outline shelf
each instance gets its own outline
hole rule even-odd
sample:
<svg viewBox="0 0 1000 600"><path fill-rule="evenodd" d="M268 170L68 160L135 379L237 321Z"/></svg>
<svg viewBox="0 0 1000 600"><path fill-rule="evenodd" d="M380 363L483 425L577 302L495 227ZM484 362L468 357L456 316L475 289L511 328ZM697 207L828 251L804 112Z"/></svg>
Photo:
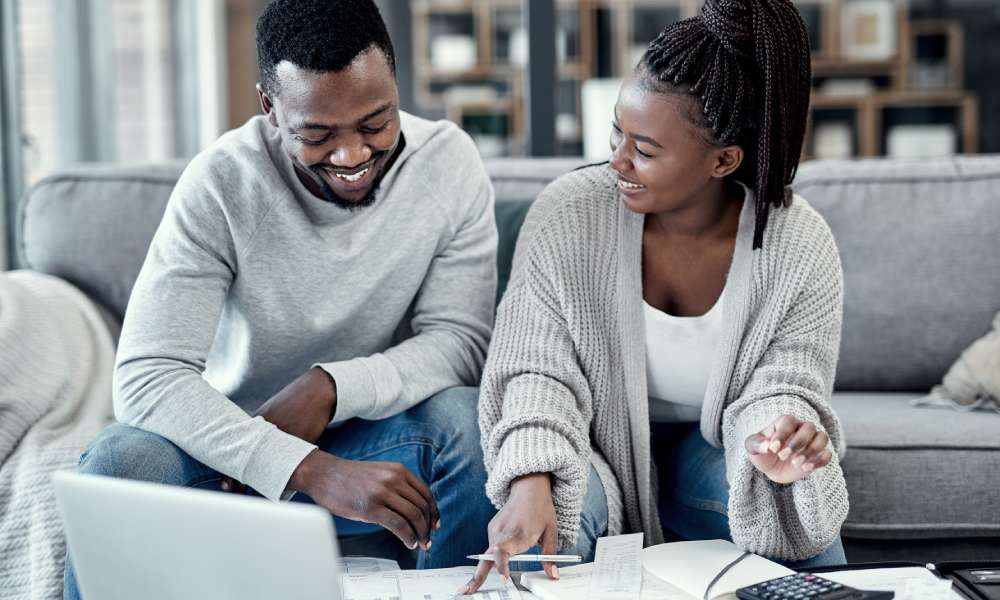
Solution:
<svg viewBox="0 0 1000 600"><path fill-rule="evenodd" d="M811 96L810 103L810 108L847 108L856 107L865 102L871 102L872 95L850 95L828 94L819 94L815 93Z"/></svg>
<svg viewBox="0 0 1000 600"><path fill-rule="evenodd" d="M433 13L446 13L467 12L475 9L476 4L475 0L418 0L413 3L413 14L419 13L425 15Z"/></svg>
<svg viewBox="0 0 1000 600"><path fill-rule="evenodd" d="M895 90L874 94L871 99L878 104L891 105L917 106L924 105L947 105L960 104L968 101L974 97L964 90Z"/></svg>
<svg viewBox="0 0 1000 600"><path fill-rule="evenodd" d="M864 75L895 74L900 66L899 61L893 60L867 61L844 60L843 58L813 58L812 65L813 75Z"/></svg>
<svg viewBox="0 0 1000 600"><path fill-rule="evenodd" d="M961 151L977 151L976 120L978 104L975 96L961 89L962 59L962 27L951 21L909 21L909 0L891 0L895 5L877 14L876 32L889 31L894 43L879 47L888 58L876 60L845 59L844 47L859 48L855 39L845 36L843 27L857 16L843 10L849 0L793 0L803 13L810 33L814 85L804 150L811 148L815 119L829 123L851 122L852 156L873 156L882 153L887 129L904 112L907 120L921 114L923 106L931 119L949 114L960 133ZM430 111L445 111L460 118L488 118L481 111L505 111L511 148L524 138L522 111L524 79L521 0L414 0L414 30L415 82L418 104ZM568 57L559 63L554 95L565 134L558 141L566 148L577 142L565 114L581 122L581 83L591 78L620 77L630 71L640 49L671 20L697 15L703 0L557 0L557 27L568 34L559 37L562 56ZM470 36L475 46L475 65L457 70L438 69L429 61L432 32ZM473 93L449 97L447 89L452 86L483 87L483 99ZM947 87L914 89L912 78L941 83ZM471 64L471 43L457 40L467 64ZM923 70L916 69L918 51L925 62ZM452 58L440 49L435 57ZM841 131L836 139L846 140Z"/></svg>
<svg viewBox="0 0 1000 600"><path fill-rule="evenodd" d="M426 77L433 80L454 81L463 81L471 79L501 79L509 77L515 73L515 69L511 67L503 67L495 66L491 67L479 65L468 68L455 70L441 69L435 68L425 61L417 66L418 70Z"/></svg>

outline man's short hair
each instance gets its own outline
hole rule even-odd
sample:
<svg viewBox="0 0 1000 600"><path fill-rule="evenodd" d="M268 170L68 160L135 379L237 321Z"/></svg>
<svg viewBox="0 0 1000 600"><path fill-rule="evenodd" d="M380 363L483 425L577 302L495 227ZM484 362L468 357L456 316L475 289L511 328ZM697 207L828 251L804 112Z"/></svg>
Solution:
<svg viewBox="0 0 1000 600"><path fill-rule="evenodd" d="M274 0L265 9L257 20L256 31L258 64L263 88L270 95L279 93L276 75L276 65L286 60L300 68L321 72L341 71L347 68L358 55L373 47L381 49L395 74L395 59L392 45L385 24L373 0Z"/></svg>

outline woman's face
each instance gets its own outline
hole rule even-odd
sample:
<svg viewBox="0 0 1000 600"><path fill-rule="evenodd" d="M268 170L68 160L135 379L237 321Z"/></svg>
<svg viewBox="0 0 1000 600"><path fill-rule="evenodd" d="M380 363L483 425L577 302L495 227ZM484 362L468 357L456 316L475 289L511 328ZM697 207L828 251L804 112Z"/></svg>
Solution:
<svg viewBox="0 0 1000 600"><path fill-rule="evenodd" d="M738 147L721 147L713 145L706 139L711 133L699 130L691 118L702 110L696 100L688 96L661 93L646 88L636 74L623 82L615 109L610 142L612 154L610 165L619 175L618 188L627 207L635 212L645 214L670 212L686 208L702 200L703 192L710 183L734 171L739 162L731 168L720 169L720 163L729 168L734 148L742 156Z"/></svg>

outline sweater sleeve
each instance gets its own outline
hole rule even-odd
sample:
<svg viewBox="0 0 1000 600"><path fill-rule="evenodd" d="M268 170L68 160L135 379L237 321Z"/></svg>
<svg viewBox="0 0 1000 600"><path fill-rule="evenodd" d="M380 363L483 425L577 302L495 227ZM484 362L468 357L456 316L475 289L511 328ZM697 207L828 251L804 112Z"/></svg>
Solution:
<svg viewBox="0 0 1000 600"><path fill-rule="evenodd" d="M838 537L849 508L846 485L840 463L846 447L840 423L830 404L840 340L842 316L842 273L836 248L831 236L817 254L811 274L780 322L774 337L737 400L727 408L723 416L723 435L730 488L729 519L732 538L742 548L780 560L800 560L814 556L831 545ZM745 446L745 438L762 430L780 416L786 414L811 423L830 436L833 458L827 466L792 484L780 485L770 481L751 464Z"/></svg>
<svg viewBox="0 0 1000 600"><path fill-rule="evenodd" d="M164 437L205 465L247 484L269 499L278 500L295 468L315 446L282 431L260 417L251 417L202 377L227 293L238 269L234 222L240 219L226 210L217 195L219 188L195 158L175 188L133 290L121 334L114 378L114 411L119 421Z"/></svg>
<svg viewBox="0 0 1000 600"><path fill-rule="evenodd" d="M552 262L564 249L552 248L553 236L545 235L547 252L533 242L539 215L534 208L523 227L511 283L498 310L497 322L481 386L479 420L485 464L488 473L487 494L499 509L507 502L512 479L531 473L550 473L553 478L553 491L560 547L565 548L575 543L589 472L590 445L588 432L592 415L591 389L579 365L572 340L553 291ZM535 204L545 204L541 198Z"/></svg>
<svg viewBox="0 0 1000 600"><path fill-rule="evenodd" d="M447 388L462 385L476 385L480 377L491 333L497 280L496 259L497 235L494 212L494 194L492 185L469 140L471 154L464 159L465 169L454 173L455 180L466 182L464 211L456 217L458 224L433 259L415 301L410 326L415 335L380 353L337 362L318 364L335 380L337 388L337 408L332 423L339 423L352 418L381 419L397 414ZM445 208L453 211L454 203L446 202Z"/></svg>

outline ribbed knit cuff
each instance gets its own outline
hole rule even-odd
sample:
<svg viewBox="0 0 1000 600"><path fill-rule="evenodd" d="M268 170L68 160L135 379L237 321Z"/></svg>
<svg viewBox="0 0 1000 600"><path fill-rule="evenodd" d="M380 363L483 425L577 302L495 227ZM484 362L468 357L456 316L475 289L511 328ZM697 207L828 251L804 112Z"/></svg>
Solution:
<svg viewBox="0 0 1000 600"><path fill-rule="evenodd" d="M351 360L329 363L323 363L312 365L321 368L332 377L335 383L337 392L337 406L331 424L338 424L353 418L361 416L372 409L376 396L375 382L363 358L356 358Z"/></svg>
<svg viewBox="0 0 1000 600"><path fill-rule="evenodd" d="M735 543L744 549L779 560L802 560L816 555L827 548L837 537L848 510L847 490L835 448L832 462L803 479L788 485L775 484L751 464L745 446L746 438L761 431L783 414L815 425L818 431L825 431L818 413L807 402L793 396L782 396L756 402L745 408L738 418L730 444L726 451L727 473L730 485L729 518L731 534Z"/></svg>
<svg viewBox="0 0 1000 600"><path fill-rule="evenodd" d="M759 400L744 408L737 419L734 430L735 440L739 447L745 449L745 441L749 436L759 433L783 415L791 415L800 421L812 423L818 431L826 432L819 415L809 404L799 398L791 396L779 396L763 400Z"/></svg>
<svg viewBox="0 0 1000 600"><path fill-rule="evenodd" d="M297 467L316 446L299 438L286 433L259 417L254 418L264 423L264 434L254 449L244 468L241 480L266 498L276 501L282 498L289 480Z"/></svg>
<svg viewBox="0 0 1000 600"><path fill-rule="evenodd" d="M589 469L588 458L579 456L574 450L571 443L552 428L536 425L524 425L508 432L490 470L486 488L487 495L497 508L502 508L509 498L511 482L518 477L533 473L552 473L552 492L555 509L560 549L574 545L580 524L583 499L585 495Z"/></svg>

